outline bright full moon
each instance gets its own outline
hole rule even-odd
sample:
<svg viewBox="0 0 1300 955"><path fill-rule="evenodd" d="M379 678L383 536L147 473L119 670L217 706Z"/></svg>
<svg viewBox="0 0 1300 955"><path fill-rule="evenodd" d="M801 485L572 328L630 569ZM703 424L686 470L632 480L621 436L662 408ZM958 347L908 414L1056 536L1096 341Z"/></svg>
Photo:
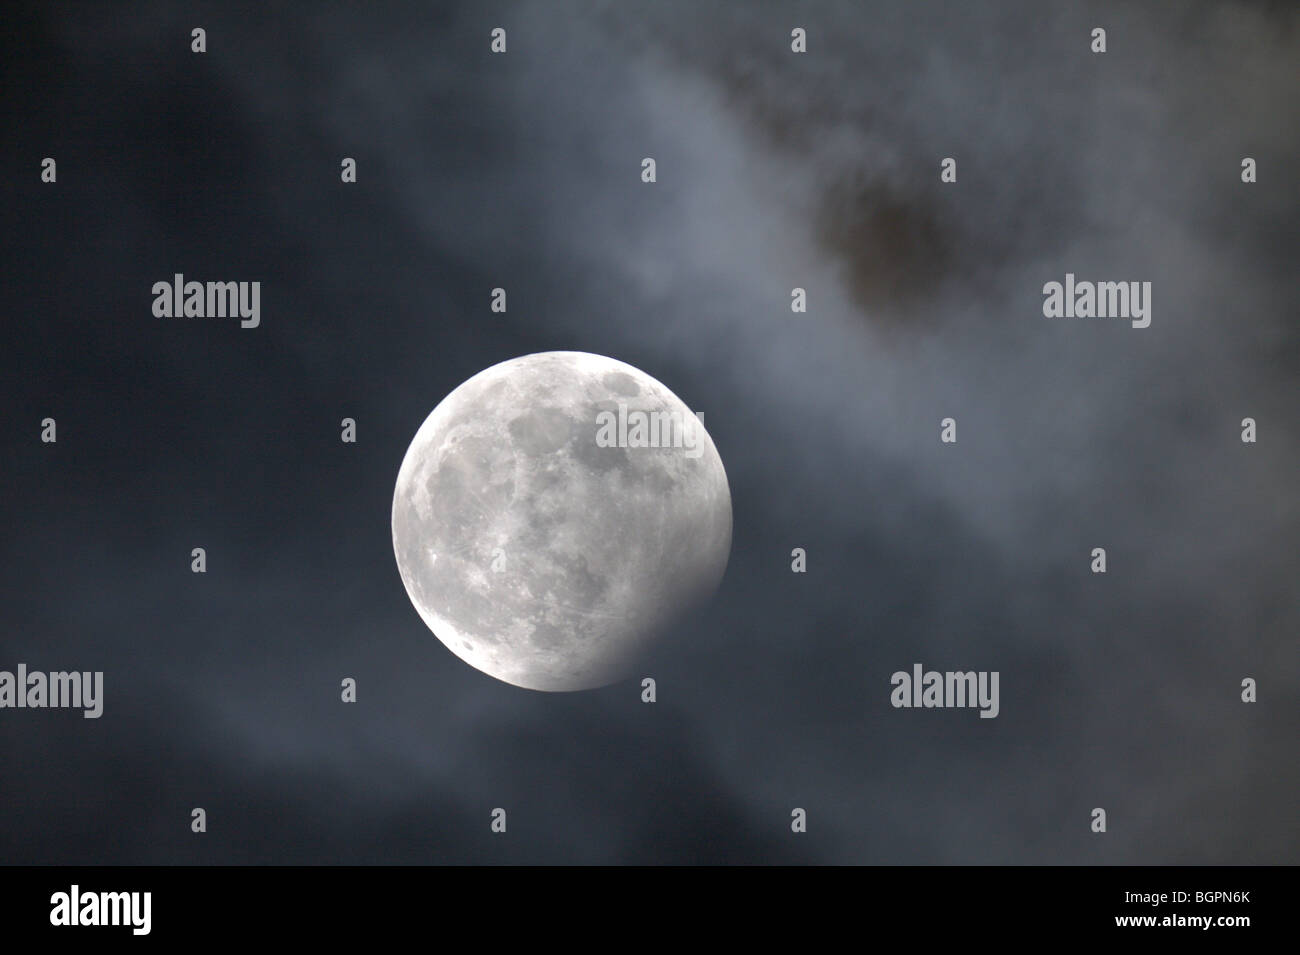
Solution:
<svg viewBox="0 0 1300 955"><path fill-rule="evenodd" d="M488 368L459 386L432 411L413 439L399 470L392 507L392 534L397 565L411 601L426 624L453 653L472 666L507 683L536 690L567 691L598 687L624 678L657 637L686 611L712 594L724 573L730 549L732 518L727 476L712 440L686 404L653 377L614 359L581 352L547 352L516 358Z"/></svg>

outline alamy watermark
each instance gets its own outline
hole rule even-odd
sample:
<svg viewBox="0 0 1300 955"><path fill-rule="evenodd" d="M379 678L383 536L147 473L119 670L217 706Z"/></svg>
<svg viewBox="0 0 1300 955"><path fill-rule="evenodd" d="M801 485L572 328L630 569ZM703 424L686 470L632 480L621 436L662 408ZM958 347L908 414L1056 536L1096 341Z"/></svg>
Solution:
<svg viewBox="0 0 1300 955"><path fill-rule="evenodd" d="M239 317L242 328L257 328L260 323L260 281L212 282L185 281L182 273L176 273L172 282L160 281L152 285L153 313L156 317L183 317L212 318Z"/></svg>
<svg viewBox="0 0 1300 955"><path fill-rule="evenodd" d="M84 708L83 718L98 719L103 712L103 671L71 672L58 671L47 673L28 670L26 664L19 663L16 672L0 671L0 708Z"/></svg>
<svg viewBox="0 0 1300 955"><path fill-rule="evenodd" d="M947 708L980 707L980 718L996 718L999 712L999 671L924 671L921 663L915 663L911 673L899 671L891 675L891 704L896 708Z"/></svg>
<svg viewBox="0 0 1300 955"><path fill-rule="evenodd" d="M1043 315L1050 318L1118 318L1130 320L1133 328L1147 328L1151 322L1151 282L1076 281L1074 273L1066 273L1064 284L1052 280L1043 286Z"/></svg>
<svg viewBox="0 0 1300 955"><path fill-rule="evenodd" d="M599 412L596 416L597 431L596 440L597 447L644 448L682 448L686 458L699 458L704 450L701 434L700 414L684 415L676 411L653 411L629 410L626 403L620 401L617 413L607 410Z"/></svg>
<svg viewBox="0 0 1300 955"><path fill-rule="evenodd" d="M51 895L50 924L56 926L129 926L136 936L148 935L151 930L151 892L82 892L78 884L72 884L68 892L57 892Z"/></svg>

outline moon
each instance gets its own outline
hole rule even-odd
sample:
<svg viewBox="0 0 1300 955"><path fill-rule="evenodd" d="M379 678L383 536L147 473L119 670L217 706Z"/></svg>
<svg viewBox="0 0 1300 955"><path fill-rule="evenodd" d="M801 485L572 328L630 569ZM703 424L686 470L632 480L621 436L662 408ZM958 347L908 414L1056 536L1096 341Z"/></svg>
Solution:
<svg viewBox="0 0 1300 955"><path fill-rule="evenodd" d="M631 365L592 353L555 351L528 355L494 365L461 384L434 408L413 438L399 469L392 505L392 538L397 565L407 593L424 623L460 660L508 684L543 691L575 691L606 685L627 677L669 627L714 592L727 566L732 532L731 500L725 470L713 441L687 405L660 382Z"/></svg>

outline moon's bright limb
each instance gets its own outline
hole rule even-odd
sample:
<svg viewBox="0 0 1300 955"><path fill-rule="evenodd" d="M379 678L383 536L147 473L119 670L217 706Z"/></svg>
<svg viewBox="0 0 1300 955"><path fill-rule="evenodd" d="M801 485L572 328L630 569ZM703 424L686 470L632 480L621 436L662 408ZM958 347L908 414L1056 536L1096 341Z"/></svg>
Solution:
<svg viewBox="0 0 1300 955"><path fill-rule="evenodd" d="M466 663L509 684L540 690L565 691L597 687L621 679L653 639L687 608L711 594L723 575L730 550L732 520L729 488L718 450L688 407L661 383L630 365L602 356L578 352L548 352L519 357L488 368L459 386L434 409L415 435L399 470L392 507L393 544L399 571L414 606L435 635ZM655 447L637 446L636 413L695 430L673 447L665 424ZM621 433L609 423L620 416L634 425Z"/></svg>

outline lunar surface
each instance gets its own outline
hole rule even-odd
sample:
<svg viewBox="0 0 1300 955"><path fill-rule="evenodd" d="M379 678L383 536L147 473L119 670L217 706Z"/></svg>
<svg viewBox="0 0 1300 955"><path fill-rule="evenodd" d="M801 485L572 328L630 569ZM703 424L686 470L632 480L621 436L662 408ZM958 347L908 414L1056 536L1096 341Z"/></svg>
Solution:
<svg viewBox="0 0 1300 955"><path fill-rule="evenodd" d="M690 409L664 385L636 368L610 358L579 352L548 352L516 358L488 368L459 386L432 411L413 439L400 468L392 505L392 533L397 564L408 594L423 621L452 652L477 669L513 685L547 692L594 688L624 678L660 635L682 614L712 594L724 573L730 549L732 518L728 481L716 447Z"/></svg>

